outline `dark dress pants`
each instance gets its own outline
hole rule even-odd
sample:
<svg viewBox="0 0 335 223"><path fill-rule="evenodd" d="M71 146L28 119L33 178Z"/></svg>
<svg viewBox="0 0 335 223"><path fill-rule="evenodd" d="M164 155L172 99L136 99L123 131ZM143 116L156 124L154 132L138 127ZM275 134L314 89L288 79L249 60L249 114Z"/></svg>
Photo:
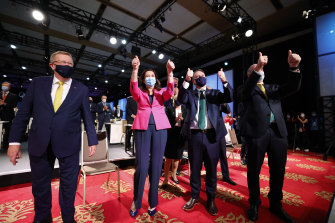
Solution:
<svg viewBox="0 0 335 223"><path fill-rule="evenodd" d="M241 158L245 158L247 153L247 149L245 137L241 136L241 151L240 156Z"/></svg>
<svg viewBox="0 0 335 223"><path fill-rule="evenodd" d="M136 209L140 209L142 205L142 201L144 189L146 178L149 171L149 180L150 184L149 193L149 206L152 208L158 206L158 187L163 159L163 157L167 139L167 129L160 130L156 130L156 125L148 125L147 130L135 130L134 134L135 138L136 154L135 162L136 170L134 176L134 201Z"/></svg>
<svg viewBox="0 0 335 223"><path fill-rule="evenodd" d="M110 124L105 124L105 122L100 122L99 120L98 127L98 131L101 131L103 127L104 123L105 125L106 131L107 133L108 143L109 145L110 133Z"/></svg>
<svg viewBox="0 0 335 223"><path fill-rule="evenodd" d="M249 202L251 205L255 205L259 206L261 203L260 197L260 193L259 176L264 159L265 153L269 154L268 155L268 161L270 177L270 190L268 196L271 205L281 207L281 201L283 197L282 189L283 185L285 171L285 167L287 158L287 137L281 138L276 125L268 128L266 134L258 138L254 138L246 137L246 141L248 150L247 157L247 177L249 193Z"/></svg>
<svg viewBox="0 0 335 223"><path fill-rule="evenodd" d="M32 191L34 198L34 202L35 216L34 221L40 221L51 215L52 200L51 181L53 176L54 164L56 158L52 151L51 145L41 157L29 155L32 177ZM59 164L60 179L59 194L59 201L63 221L72 222L74 218L75 209L74 205L79 169L79 153L77 152L69 157L58 158Z"/></svg>
<svg viewBox="0 0 335 223"><path fill-rule="evenodd" d="M189 157L191 169L191 175L190 179L191 189L191 195L193 199L198 199L201 188L201 175L202 163L204 162L205 167L206 171L206 177L205 181L206 185L207 201L210 202L215 199L215 195L217 183L217 166L219 157L220 149L220 142L215 139L215 129L210 129L205 133L195 130L191 130L191 137L189 141Z"/></svg>
<svg viewBox="0 0 335 223"><path fill-rule="evenodd" d="M229 176L229 169L227 160L226 151L226 144L225 140L220 140L222 141L220 146L220 152L219 156L221 169L222 173L222 177L223 179L227 179L231 178Z"/></svg>

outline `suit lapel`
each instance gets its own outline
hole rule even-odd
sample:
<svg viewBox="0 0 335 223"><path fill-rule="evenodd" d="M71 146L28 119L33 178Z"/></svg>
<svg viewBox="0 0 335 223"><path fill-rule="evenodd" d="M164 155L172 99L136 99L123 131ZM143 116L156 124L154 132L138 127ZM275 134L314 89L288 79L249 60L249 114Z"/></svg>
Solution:
<svg viewBox="0 0 335 223"><path fill-rule="evenodd" d="M71 98L73 98L73 95L75 95L77 90L77 84L72 78L72 82L68 93L66 97L57 111L58 112L70 102Z"/></svg>
<svg viewBox="0 0 335 223"><path fill-rule="evenodd" d="M198 90L194 90L192 91L193 97L193 98L196 109L198 108L198 98L199 100Z"/></svg>
<svg viewBox="0 0 335 223"><path fill-rule="evenodd" d="M54 109L51 96L52 86L53 81L53 77L50 77L47 81L47 83L45 89L45 94L44 94L46 97L47 103L51 110L54 112Z"/></svg>
<svg viewBox="0 0 335 223"><path fill-rule="evenodd" d="M265 100L266 98L264 94L260 89L257 84L255 88L256 92L258 92ZM266 88L264 89L266 90ZM267 92L268 91L266 91L266 92Z"/></svg>

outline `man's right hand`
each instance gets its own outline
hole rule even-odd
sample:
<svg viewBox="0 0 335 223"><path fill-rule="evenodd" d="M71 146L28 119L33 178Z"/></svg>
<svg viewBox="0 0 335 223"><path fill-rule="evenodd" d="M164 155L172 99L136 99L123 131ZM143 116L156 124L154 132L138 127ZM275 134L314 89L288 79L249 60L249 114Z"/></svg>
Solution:
<svg viewBox="0 0 335 223"><path fill-rule="evenodd" d="M255 69L256 72L258 72L262 71L264 66L268 63L268 57L265 55L264 57L260 51L259 53L259 57L256 68Z"/></svg>
<svg viewBox="0 0 335 223"><path fill-rule="evenodd" d="M192 71L189 67L186 75L186 81L189 81L187 82L191 81L191 80L193 76L193 69Z"/></svg>
<svg viewBox="0 0 335 223"><path fill-rule="evenodd" d="M11 163L15 166L17 163L17 159L20 159L21 157L20 145L9 145L9 146L7 154L9 158Z"/></svg>

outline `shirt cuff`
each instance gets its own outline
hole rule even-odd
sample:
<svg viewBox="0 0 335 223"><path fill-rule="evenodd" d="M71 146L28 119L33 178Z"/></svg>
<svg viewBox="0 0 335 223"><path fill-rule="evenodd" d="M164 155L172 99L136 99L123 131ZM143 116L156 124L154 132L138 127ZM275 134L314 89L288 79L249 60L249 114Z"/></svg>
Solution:
<svg viewBox="0 0 335 223"><path fill-rule="evenodd" d="M21 143L17 142L10 142L9 145L21 145Z"/></svg>
<svg viewBox="0 0 335 223"><path fill-rule="evenodd" d="M183 87L186 89L188 89L188 88L190 84L189 82L184 81L183 83Z"/></svg>
<svg viewBox="0 0 335 223"><path fill-rule="evenodd" d="M228 85L228 82L223 85L226 89Z"/></svg>

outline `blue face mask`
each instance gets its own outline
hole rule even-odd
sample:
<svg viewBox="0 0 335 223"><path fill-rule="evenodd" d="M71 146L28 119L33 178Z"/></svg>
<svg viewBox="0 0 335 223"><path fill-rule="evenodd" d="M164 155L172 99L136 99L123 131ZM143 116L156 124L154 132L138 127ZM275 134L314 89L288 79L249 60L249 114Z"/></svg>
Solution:
<svg viewBox="0 0 335 223"><path fill-rule="evenodd" d="M154 77L148 77L146 78L145 79L145 84L149 87L153 87L154 86L156 82L156 78Z"/></svg>
<svg viewBox="0 0 335 223"><path fill-rule="evenodd" d="M6 86L2 86L2 90L4 91L8 91L10 89Z"/></svg>
<svg viewBox="0 0 335 223"><path fill-rule="evenodd" d="M195 78L196 85L200 87L202 87L206 85L206 77L200 77L196 79Z"/></svg>
<svg viewBox="0 0 335 223"><path fill-rule="evenodd" d="M65 65L56 65L56 67L55 71L64 78L68 78L71 77L72 73L73 75L74 69L75 68Z"/></svg>

